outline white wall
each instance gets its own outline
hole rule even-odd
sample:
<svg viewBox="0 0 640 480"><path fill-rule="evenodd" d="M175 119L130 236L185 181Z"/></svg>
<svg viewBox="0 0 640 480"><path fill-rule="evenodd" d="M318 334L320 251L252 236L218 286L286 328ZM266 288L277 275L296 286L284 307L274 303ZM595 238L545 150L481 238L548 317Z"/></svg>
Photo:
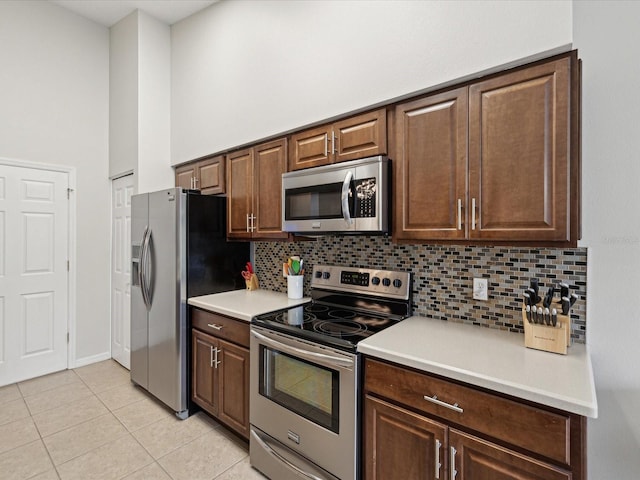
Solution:
<svg viewBox="0 0 640 480"><path fill-rule="evenodd" d="M138 12L139 75L138 80L139 91L138 102L138 162L136 176L138 193L173 187L175 182L174 172L170 164L170 118L171 56L170 27L143 12Z"/></svg>
<svg viewBox="0 0 640 480"><path fill-rule="evenodd" d="M134 171L135 192L139 193L172 187L174 183L174 174L170 164L170 64L171 58L170 27L141 11L134 11L110 28L110 174L112 178Z"/></svg>
<svg viewBox="0 0 640 480"><path fill-rule="evenodd" d="M640 475L640 310L637 299L640 288L640 152L637 145L640 108L640 30L637 23L640 18L640 2L579 1L574 3L574 42L583 61L583 110L582 114L583 174L583 244L589 247L587 317L588 335L595 375L600 415L598 419L589 422L589 466L591 479L636 480Z"/></svg>
<svg viewBox="0 0 640 480"><path fill-rule="evenodd" d="M138 17L137 12L133 12L111 27L109 35L110 41L109 56L110 60L109 71L109 176L113 178L136 170L138 155L138 68L139 59L138 38Z"/></svg>
<svg viewBox="0 0 640 480"><path fill-rule="evenodd" d="M371 2L353 1L330 2L322 1L251 0L247 1L222 1L172 26L172 147L171 160L174 164L262 138L458 78L571 43L571 3L567 1L540 1L498 2L388 1Z"/></svg>
<svg viewBox="0 0 640 480"><path fill-rule="evenodd" d="M109 310L109 260L110 230L109 226L110 188L108 177L108 87L109 45L108 30L49 2L0 1L0 157L75 167L77 176L76 204L77 226L76 253L77 262L76 359L81 362L109 354L110 347Z"/></svg>

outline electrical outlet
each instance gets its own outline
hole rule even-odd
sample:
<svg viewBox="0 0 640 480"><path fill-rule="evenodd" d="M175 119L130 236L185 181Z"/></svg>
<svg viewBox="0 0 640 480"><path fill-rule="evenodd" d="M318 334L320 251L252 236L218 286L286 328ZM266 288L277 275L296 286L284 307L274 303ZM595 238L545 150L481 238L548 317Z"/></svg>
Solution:
<svg viewBox="0 0 640 480"><path fill-rule="evenodd" d="M488 299L488 279L484 278L473 278L473 299L487 301Z"/></svg>

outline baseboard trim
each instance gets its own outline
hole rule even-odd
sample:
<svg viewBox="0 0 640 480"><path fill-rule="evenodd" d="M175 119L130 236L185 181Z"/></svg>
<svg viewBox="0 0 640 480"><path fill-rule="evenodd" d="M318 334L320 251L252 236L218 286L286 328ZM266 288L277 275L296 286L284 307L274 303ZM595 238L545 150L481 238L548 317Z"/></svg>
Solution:
<svg viewBox="0 0 640 480"><path fill-rule="evenodd" d="M102 361L107 360L111 358L111 352L104 352L99 354L87 357L80 358L75 360L75 365L69 365L69 369L82 367L88 365Z"/></svg>

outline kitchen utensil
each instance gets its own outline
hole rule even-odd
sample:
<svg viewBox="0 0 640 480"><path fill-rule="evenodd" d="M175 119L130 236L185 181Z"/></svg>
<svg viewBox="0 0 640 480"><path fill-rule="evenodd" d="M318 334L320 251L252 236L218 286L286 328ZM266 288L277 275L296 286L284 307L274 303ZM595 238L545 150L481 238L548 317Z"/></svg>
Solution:
<svg viewBox="0 0 640 480"><path fill-rule="evenodd" d="M536 278L534 278L530 280L530 288L534 290L536 297L538 296L539 290L539 280Z"/></svg>
<svg viewBox="0 0 640 480"><path fill-rule="evenodd" d="M573 293L572 293L570 297L570 307L572 307L578 299L579 298L577 294Z"/></svg>
<svg viewBox="0 0 640 480"><path fill-rule="evenodd" d="M532 323L531 310L531 309L530 305L526 305L525 309L526 315L526 317L529 323Z"/></svg>
<svg viewBox="0 0 640 480"><path fill-rule="evenodd" d="M570 298L565 296L561 298L562 308L562 314L564 315L568 315L570 309L571 303Z"/></svg>
<svg viewBox="0 0 640 480"><path fill-rule="evenodd" d="M255 273L254 272L251 262L247 262L246 264L246 268L249 273L251 274Z"/></svg>
<svg viewBox="0 0 640 480"><path fill-rule="evenodd" d="M545 307L544 310L544 318L546 325L551 325L551 316L550 311L548 307Z"/></svg>
<svg viewBox="0 0 640 480"><path fill-rule="evenodd" d="M557 311L555 308L551 310L551 322L554 327L557 325Z"/></svg>
<svg viewBox="0 0 640 480"><path fill-rule="evenodd" d="M569 285L566 283L562 282L559 284L560 292L560 296L561 298L565 297L569 297Z"/></svg>
<svg viewBox="0 0 640 480"><path fill-rule="evenodd" d="M544 324L544 313L542 307L538 307L537 309L537 313L538 323L540 324Z"/></svg>
<svg viewBox="0 0 640 480"><path fill-rule="evenodd" d="M246 270L242 271L242 276L245 280L246 281L250 281L252 273Z"/></svg>
<svg viewBox="0 0 640 480"><path fill-rule="evenodd" d="M530 293L525 292L524 294L523 292L524 301L525 305L530 307L531 305L531 298L529 294Z"/></svg>

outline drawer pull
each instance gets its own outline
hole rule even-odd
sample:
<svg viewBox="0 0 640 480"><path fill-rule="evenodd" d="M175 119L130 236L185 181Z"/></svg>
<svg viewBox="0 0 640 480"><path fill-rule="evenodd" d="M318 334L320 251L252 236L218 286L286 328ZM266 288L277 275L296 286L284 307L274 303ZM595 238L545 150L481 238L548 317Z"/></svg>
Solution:
<svg viewBox="0 0 640 480"><path fill-rule="evenodd" d="M438 399L436 395L434 395L431 397L425 395L424 397L423 395L424 400L428 401L435 404L455 411L459 413L463 413L463 408L459 407L458 403L450 404L442 401Z"/></svg>
<svg viewBox="0 0 640 480"><path fill-rule="evenodd" d="M207 326L214 329L219 331L222 330L223 326L224 325L220 325L208 323Z"/></svg>

